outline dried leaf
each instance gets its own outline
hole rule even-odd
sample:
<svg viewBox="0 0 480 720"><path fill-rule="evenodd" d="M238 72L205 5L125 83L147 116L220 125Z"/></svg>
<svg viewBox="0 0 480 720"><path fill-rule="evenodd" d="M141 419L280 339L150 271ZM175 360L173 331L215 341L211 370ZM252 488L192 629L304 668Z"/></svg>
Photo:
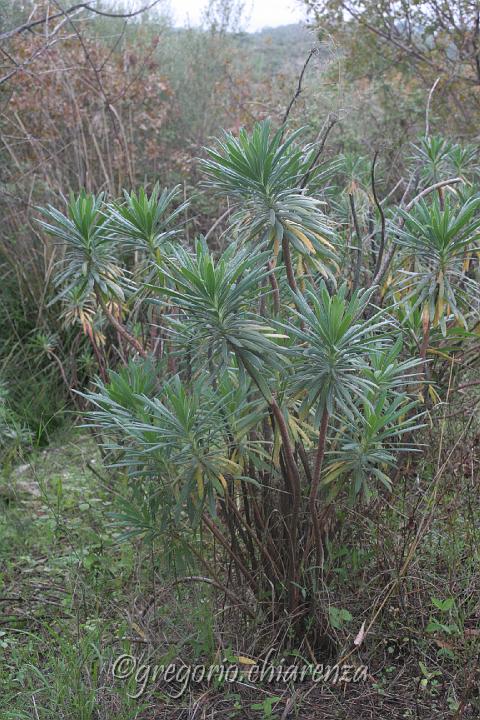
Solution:
<svg viewBox="0 0 480 720"><path fill-rule="evenodd" d="M365 637L365 621L364 621L357 635L354 640L354 645L359 647L362 643Z"/></svg>

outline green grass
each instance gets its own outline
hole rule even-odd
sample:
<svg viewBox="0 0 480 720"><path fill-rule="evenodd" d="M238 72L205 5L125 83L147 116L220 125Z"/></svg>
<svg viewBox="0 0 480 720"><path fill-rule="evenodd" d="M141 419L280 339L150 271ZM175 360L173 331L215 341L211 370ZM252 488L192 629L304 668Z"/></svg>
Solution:
<svg viewBox="0 0 480 720"><path fill-rule="evenodd" d="M77 718L81 720L97 717L100 709L106 718L110 713L121 720L138 716L139 704L127 698L127 687L114 688L106 674L112 657L117 650L112 642L126 634L124 586L131 584L134 562L132 545L118 546L104 516L110 507L110 501L98 478L88 467L101 464L94 444L77 433L58 438L55 446L44 451L36 452L3 480L0 486L0 597L1 603L0 647L2 671L0 677L0 718Z"/></svg>

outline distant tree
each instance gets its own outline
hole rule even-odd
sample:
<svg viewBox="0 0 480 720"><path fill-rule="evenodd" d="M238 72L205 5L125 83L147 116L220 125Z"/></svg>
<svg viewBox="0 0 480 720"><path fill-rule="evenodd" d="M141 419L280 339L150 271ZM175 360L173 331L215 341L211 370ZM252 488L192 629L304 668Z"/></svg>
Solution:
<svg viewBox="0 0 480 720"><path fill-rule="evenodd" d="M349 69L354 74L368 76L382 72L407 76L412 85L430 88L438 77L436 92L446 97L443 105L445 120L461 128L462 133L475 131L474 120L479 108L480 96L477 89L480 85L480 4L475 0L431 0L415 2L408 0L298 0L309 8L320 31L337 34L350 62Z"/></svg>
<svg viewBox="0 0 480 720"><path fill-rule="evenodd" d="M245 18L245 2L242 0L209 0L203 12L203 25L209 29L219 32L238 32L241 28L242 22Z"/></svg>

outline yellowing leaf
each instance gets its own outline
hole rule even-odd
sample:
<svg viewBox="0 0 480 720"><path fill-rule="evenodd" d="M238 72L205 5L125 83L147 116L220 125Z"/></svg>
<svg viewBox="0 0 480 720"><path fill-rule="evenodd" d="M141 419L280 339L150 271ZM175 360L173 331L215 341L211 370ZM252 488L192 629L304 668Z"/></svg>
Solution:
<svg viewBox="0 0 480 720"><path fill-rule="evenodd" d="M456 362L454 359L447 354L435 348L428 347L427 351L427 355L430 354L437 355L451 362Z"/></svg>
<svg viewBox="0 0 480 720"><path fill-rule="evenodd" d="M232 474L238 474L241 470L241 469L240 465L232 460L227 458L223 458L222 463L224 471L230 472Z"/></svg>
<svg viewBox="0 0 480 720"><path fill-rule="evenodd" d="M275 262L279 253L279 240L278 235L275 235L273 250L273 252L275 260Z"/></svg>
<svg viewBox="0 0 480 720"><path fill-rule="evenodd" d="M444 307L444 300L443 296L439 296L437 300L435 314L433 324L437 325L441 317L443 317Z"/></svg>
<svg viewBox="0 0 480 720"><path fill-rule="evenodd" d="M441 402L441 398L440 397L431 384L428 388L428 392L431 398L433 403L436 404Z"/></svg>
<svg viewBox="0 0 480 720"><path fill-rule="evenodd" d="M317 233L315 233L315 237L323 244L333 251L335 251L335 249L333 245L323 236Z"/></svg>
<svg viewBox="0 0 480 720"><path fill-rule="evenodd" d="M148 640L147 636L140 626L137 623L133 622L131 624L132 629L144 640Z"/></svg>
<svg viewBox="0 0 480 720"><path fill-rule="evenodd" d="M342 472L345 465L346 465L346 461L339 461L334 463L329 467L325 476L323 480L323 484L327 484L331 482L337 478Z"/></svg>
<svg viewBox="0 0 480 720"><path fill-rule="evenodd" d="M310 253L314 253L315 249L312 243L306 235L296 226L288 222L288 226L290 230L303 244Z"/></svg>
<svg viewBox="0 0 480 720"><path fill-rule="evenodd" d="M298 436L301 436L305 444L310 445L311 443L310 437L307 433L304 428L308 429L313 435L313 429L311 426L304 422L301 425L293 416L289 415L288 422L289 427L292 433L294 440L298 440Z"/></svg>
<svg viewBox="0 0 480 720"><path fill-rule="evenodd" d="M444 283L443 274L444 273L440 272L438 278L438 284L439 286L438 295L433 324L437 325L443 315L445 302L444 301Z"/></svg>
<svg viewBox="0 0 480 720"><path fill-rule="evenodd" d="M198 466L195 473L196 485L197 483L198 494L200 498L203 498L204 492L204 483L202 469Z"/></svg>
<svg viewBox="0 0 480 720"><path fill-rule="evenodd" d="M430 322L429 309L427 304L425 304L422 311L422 325L424 336L428 331Z"/></svg>
<svg viewBox="0 0 480 720"><path fill-rule="evenodd" d="M304 270L302 258L301 256L298 257L297 266L297 275L299 276L303 274Z"/></svg>
<svg viewBox="0 0 480 720"><path fill-rule="evenodd" d="M239 656L236 658L237 662L238 662L244 665L255 665L256 661L252 659L245 656Z"/></svg>

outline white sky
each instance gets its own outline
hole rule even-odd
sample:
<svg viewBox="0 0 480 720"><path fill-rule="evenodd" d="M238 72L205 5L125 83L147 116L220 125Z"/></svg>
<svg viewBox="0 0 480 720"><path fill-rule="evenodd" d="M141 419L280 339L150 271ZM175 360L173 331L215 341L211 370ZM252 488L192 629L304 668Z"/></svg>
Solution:
<svg viewBox="0 0 480 720"><path fill-rule="evenodd" d="M272 27L303 21L306 14L297 0L245 0L245 16L247 21L242 29L249 30L256 30L266 27ZM197 24L201 16L202 11L206 4L206 0L170 0L169 4L176 24L182 25L188 22L193 25Z"/></svg>

